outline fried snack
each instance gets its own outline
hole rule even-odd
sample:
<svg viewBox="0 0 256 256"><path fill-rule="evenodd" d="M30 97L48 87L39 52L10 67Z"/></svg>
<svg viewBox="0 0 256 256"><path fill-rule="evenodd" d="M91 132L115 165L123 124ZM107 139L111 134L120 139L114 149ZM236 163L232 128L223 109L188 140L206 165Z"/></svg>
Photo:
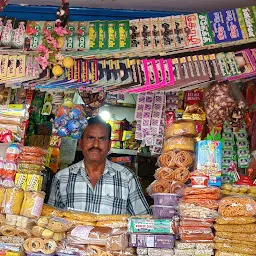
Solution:
<svg viewBox="0 0 256 256"><path fill-rule="evenodd" d="M11 188L6 188L5 199L3 210L4 213L7 214L12 214L19 215L21 210L24 195L24 191L22 189L15 187Z"/></svg>
<svg viewBox="0 0 256 256"><path fill-rule="evenodd" d="M215 194L199 194L195 195L190 195L184 196L184 199L204 199L213 200L217 200L219 199L219 195Z"/></svg>
<svg viewBox="0 0 256 256"><path fill-rule="evenodd" d="M256 218L254 217L226 217L220 216L216 219L216 223L219 224L238 224L242 225L247 224L251 224L256 222Z"/></svg>
<svg viewBox="0 0 256 256"><path fill-rule="evenodd" d="M219 205L217 200L205 199L199 199L183 198L182 202L187 203L193 204L203 207L210 209L214 209L217 210Z"/></svg>
<svg viewBox="0 0 256 256"><path fill-rule="evenodd" d="M184 183L188 181L190 176L190 173L188 169L184 167L180 167L176 169L175 168L174 175L174 179L177 181L183 182Z"/></svg>
<svg viewBox="0 0 256 256"><path fill-rule="evenodd" d="M32 191L25 191L24 195L24 199L21 210L21 214L27 217L32 218L37 218L41 216L41 213L44 201L45 195L45 193L44 192Z"/></svg>
<svg viewBox="0 0 256 256"><path fill-rule="evenodd" d="M170 185L170 192L172 193L176 193L180 190L184 189L185 188L185 184L183 182L177 181L173 181Z"/></svg>
<svg viewBox="0 0 256 256"><path fill-rule="evenodd" d="M155 178L158 180L165 180L170 182L174 180L175 176L175 174L173 170L173 169L166 167L162 167L158 169L157 169L155 174Z"/></svg>
<svg viewBox="0 0 256 256"><path fill-rule="evenodd" d="M220 201L219 206L219 214L225 217L238 217L242 216L247 217L253 217L256 213L256 203L253 199L244 197L225 197Z"/></svg>
<svg viewBox="0 0 256 256"><path fill-rule="evenodd" d="M193 159L192 154L187 151L180 151L176 154L175 159L175 164L180 167L188 167L193 163Z"/></svg>
<svg viewBox="0 0 256 256"><path fill-rule="evenodd" d="M252 246L239 244L229 243L217 243L216 242L215 247L217 250L221 250L233 253L243 253L251 255L255 255L256 247Z"/></svg>
<svg viewBox="0 0 256 256"><path fill-rule="evenodd" d="M196 137L197 135L195 123L194 121L183 120L179 120L179 121L174 122L167 126L165 132L166 138L170 138L175 136L186 135L192 136Z"/></svg>
<svg viewBox="0 0 256 256"><path fill-rule="evenodd" d="M35 154L41 155L45 155L49 152L48 151L39 147L29 146L24 146L22 149L22 153Z"/></svg>
<svg viewBox="0 0 256 256"><path fill-rule="evenodd" d="M170 193L170 183L168 181L162 180L155 180L150 186L150 190L152 194L157 193Z"/></svg>
<svg viewBox="0 0 256 256"><path fill-rule="evenodd" d="M235 225L227 224L225 225L215 224L214 227L216 231L223 232L243 233L256 233L256 224L251 224L239 225Z"/></svg>
<svg viewBox="0 0 256 256"><path fill-rule="evenodd" d="M43 206L41 215L43 216L58 217L63 217L63 213L62 210L56 208L47 204L44 204Z"/></svg>
<svg viewBox="0 0 256 256"><path fill-rule="evenodd" d="M51 239L33 238L29 238L27 239L26 239L23 245L23 246L25 250L26 251L30 253L41 252L48 255L49 254L53 254L55 251L57 247L57 245L55 241Z"/></svg>
<svg viewBox="0 0 256 256"><path fill-rule="evenodd" d="M185 196L192 195L209 194L218 194L219 196L220 192L220 189L216 187L212 187L200 188L188 187L184 190L184 194Z"/></svg>
<svg viewBox="0 0 256 256"><path fill-rule="evenodd" d="M8 225L4 225L6 226L2 226L0 232L3 236L16 236L23 237L25 239L29 238L30 236L31 238L31 232L27 229L19 227L10 226Z"/></svg>
<svg viewBox="0 0 256 256"><path fill-rule="evenodd" d="M247 241L235 240L225 239L217 237L215 237L214 240L216 243L227 243L232 244L230 243L237 244L248 245L254 247L252 246L256 247L256 242L252 241Z"/></svg>
<svg viewBox="0 0 256 256"><path fill-rule="evenodd" d="M241 233L225 232L218 232L217 230L216 235L218 237L227 239L236 240L247 241L256 242L256 233L252 234L245 233Z"/></svg>
<svg viewBox="0 0 256 256"><path fill-rule="evenodd" d="M179 150L190 151L194 152L195 148L194 149L195 142L194 138L187 137L181 136L177 137L169 138L169 139L165 141L163 148L163 152L166 153L175 150Z"/></svg>
<svg viewBox="0 0 256 256"><path fill-rule="evenodd" d="M97 219L96 215L91 213L86 212L72 211L63 211L63 216L67 218L81 221L91 222L95 222Z"/></svg>
<svg viewBox="0 0 256 256"><path fill-rule="evenodd" d="M72 223L71 223L64 219L58 218L52 218L48 220L50 221L49 222L47 228L54 232L65 232L72 228Z"/></svg>
<svg viewBox="0 0 256 256"><path fill-rule="evenodd" d="M96 221L94 222L81 221L68 218L64 218L66 217L62 218L68 221L72 224L73 227L81 225L84 226L96 226Z"/></svg>
<svg viewBox="0 0 256 256"><path fill-rule="evenodd" d="M232 253L224 251L220 250L222 251L217 251L215 252L215 256L251 256L249 254L237 253Z"/></svg>
<svg viewBox="0 0 256 256"><path fill-rule="evenodd" d="M171 152L165 153L159 156L158 161L158 165L161 167L171 167L169 168L175 167L176 163L175 162L176 155L174 151L169 151Z"/></svg>
<svg viewBox="0 0 256 256"><path fill-rule="evenodd" d="M127 221L129 219L130 215L126 214L98 214L96 215L96 219L99 223L99 221L113 221L111 222L118 221Z"/></svg>
<svg viewBox="0 0 256 256"><path fill-rule="evenodd" d="M126 221L124 220L120 220L118 221L99 221L96 223L96 227L103 227L118 228L126 228L128 224L127 219Z"/></svg>

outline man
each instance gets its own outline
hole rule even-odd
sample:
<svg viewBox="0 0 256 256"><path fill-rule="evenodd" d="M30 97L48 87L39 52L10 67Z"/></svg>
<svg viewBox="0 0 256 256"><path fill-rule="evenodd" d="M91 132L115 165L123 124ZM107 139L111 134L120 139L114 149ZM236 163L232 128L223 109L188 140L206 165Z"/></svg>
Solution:
<svg viewBox="0 0 256 256"><path fill-rule="evenodd" d="M127 168L112 162L106 159L111 146L111 126L103 121L100 117L89 118L88 125L84 132L82 137L79 141L79 146L82 150L84 156L83 160L57 173L54 178L52 185L52 189L48 203L59 208L67 208L104 214L129 214L134 215L150 213L148 204L144 196L138 179L133 172Z"/></svg>

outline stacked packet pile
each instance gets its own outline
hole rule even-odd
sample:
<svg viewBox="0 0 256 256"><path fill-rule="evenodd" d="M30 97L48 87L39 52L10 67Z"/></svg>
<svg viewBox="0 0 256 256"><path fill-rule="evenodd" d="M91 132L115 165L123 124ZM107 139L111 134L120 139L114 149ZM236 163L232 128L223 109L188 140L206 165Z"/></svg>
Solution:
<svg viewBox="0 0 256 256"><path fill-rule="evenodd" d="M150 194L159 193L175 193L181 188L185 187L185 183L189 180L190 174L189 169L193 163L194 159L194 153L195 139L194 139L197 135L196 129L194 121L182 120L174 122L167 126L165 131L166 139L164 144L163 151L158 160L158 166L161 167L157 169L155 175L156 180L150 185L149 190Z"/></svg>
<svg viewBox="0 0 256 256"><path fill-rule="evenodd" d="M214 224L215 234L215 248L217 249L216 256L238 256L255 255L256 251L256 217L255 219L256 211L256 202L252 198L246 197L233 197L229 196L222 199L219 204L219 216L216 220L216 224Z"/></svg>
<svg viewBox="0 0 256 256"><path fill-rule="evenodd" d="M175 255L179 256L184 255L201 255L203 250L203 255L213 255L213 246L212 246L214 237L212 229L213 222L218 215L217 209L218 207L218 201L220 193L220 189L213 187L197 188L191 187L187 187L184 191L184 196L179 205L180 220L179 233L181 241L175 249ZM205 247L196 244L204 243Z"/></svg>
<svg viewBox="0 0 256 256"><path fill-rule="evenodd" d="M130 234L129 245L137 248L137 255L173 255L173 250L175 239L175 234L177 233L178 225L178 218L166 219L154 219L150 216L142 218L136 216L129 219L128 226L128 230Z"/></svg>

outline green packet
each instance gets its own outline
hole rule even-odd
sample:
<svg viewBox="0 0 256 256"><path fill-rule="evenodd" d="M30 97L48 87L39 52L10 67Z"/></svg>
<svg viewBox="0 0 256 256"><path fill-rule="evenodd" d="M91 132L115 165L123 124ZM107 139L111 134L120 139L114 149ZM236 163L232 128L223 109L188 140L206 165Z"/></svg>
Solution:
<svg viewBox="0 0 256 256"><path fill-rule="evenodd" d="M177 229L178 219L177 217L177 221L175 218L171 219L148 219L134 218L130 218L128 224L128 229L130 233L147 233L166 234L175 234Z"/></svg>

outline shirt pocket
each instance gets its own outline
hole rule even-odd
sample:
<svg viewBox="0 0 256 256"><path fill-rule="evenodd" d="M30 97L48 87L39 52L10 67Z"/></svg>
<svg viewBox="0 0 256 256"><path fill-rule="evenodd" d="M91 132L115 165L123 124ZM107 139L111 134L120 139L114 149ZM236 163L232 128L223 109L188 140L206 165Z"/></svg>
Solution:
<svg viewBox="0 0 256 256"><path fill-rule="evenodd" d="M116 196L106 195L105 197L104 195L103 201L100 208L101 208L100 212L103 214L126 214L127 212L127 198L123 197L124 198Z"/></svg>

